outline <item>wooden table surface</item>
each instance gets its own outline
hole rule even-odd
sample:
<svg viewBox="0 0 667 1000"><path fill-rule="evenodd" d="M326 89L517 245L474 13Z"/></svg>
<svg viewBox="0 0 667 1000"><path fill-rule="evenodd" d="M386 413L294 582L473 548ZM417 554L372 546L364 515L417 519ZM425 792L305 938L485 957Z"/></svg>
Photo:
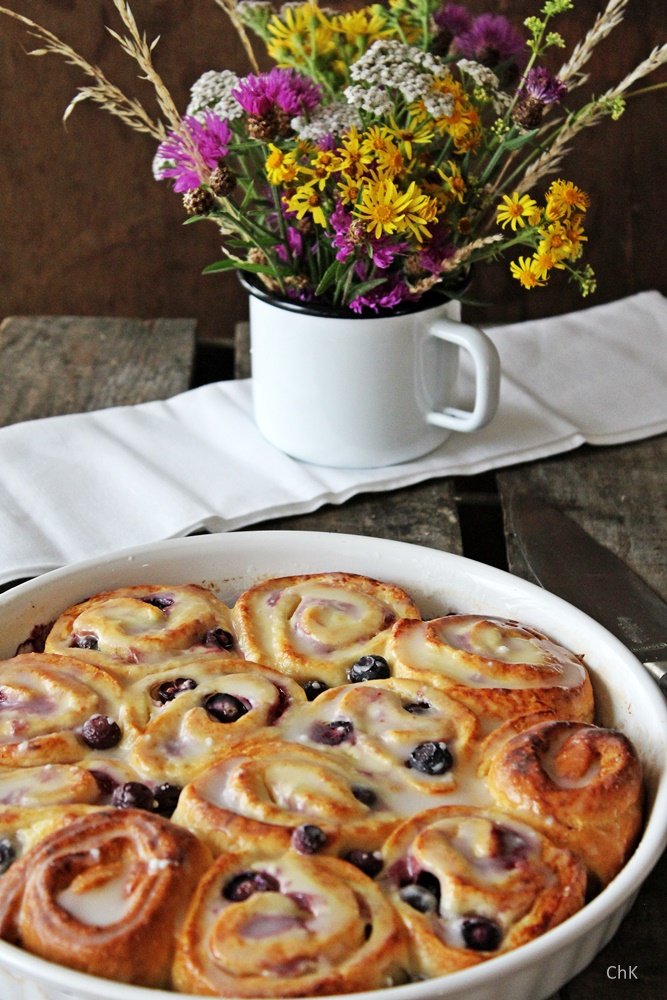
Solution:
<svg viewBox="0 0 667 1000"><path fill-rule="evenodd" d="M444 478L386 493L360 495L339 506L330 505L308 515L277 519L261 524L262 528L348 532L401 540L470 556L530 579L511 534L504 525L503 514L513 493L530 491L555 504L629 564L667 600L667 435L632 444L605 448L586 447L546 460L528 463L483 476L458 479ZM36 417L164 398L187 388L192 377L195 350L194 321L187 320L142 321L87 317L13 317L0 325L0 425ZM559 992L559 1000L640 997L644 1000L662 1000L667 983L664 957L667 869L666 853L640 891L637 901L615 937L589 966ZM246 374L247 360L241 357L237 374Z"/></svg>

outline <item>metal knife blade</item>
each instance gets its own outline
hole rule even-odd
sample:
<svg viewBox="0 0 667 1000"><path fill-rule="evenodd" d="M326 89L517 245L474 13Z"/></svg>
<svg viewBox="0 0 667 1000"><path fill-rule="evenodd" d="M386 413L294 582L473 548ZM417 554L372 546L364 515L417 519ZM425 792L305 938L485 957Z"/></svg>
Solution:
<svg viewBox="0 0 667 1000"><path fill-rule="evenodd" d="M552 506L532 495L518 495L512 498L509 509L509 525L528 567L538 583L588 614L620 639L646 667L665 693L667 693L667 603L637 574L610 550L600 544L574 521Z"/></svg>

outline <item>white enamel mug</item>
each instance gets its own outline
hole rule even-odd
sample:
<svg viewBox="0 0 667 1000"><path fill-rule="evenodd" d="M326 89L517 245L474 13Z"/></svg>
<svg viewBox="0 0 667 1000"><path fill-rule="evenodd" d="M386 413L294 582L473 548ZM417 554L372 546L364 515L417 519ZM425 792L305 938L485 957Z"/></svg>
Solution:
<svg viewBox="0 0 667 1000"><path fill-rule="evenodd" d="M242 282L250 294L250 341L254 415L257 426L267 440L292 457L315 464L351 468L380 467L407 461L430 452L455 432L472 432L488 423L497 411L500 371L497 349L480 329L460 322L460 303L446 300L418 308L397 310L390 315L365 318L272 297L265 289ZM461 348L470 354L475 374L475 396L470 411L454 406Z"/></svg>

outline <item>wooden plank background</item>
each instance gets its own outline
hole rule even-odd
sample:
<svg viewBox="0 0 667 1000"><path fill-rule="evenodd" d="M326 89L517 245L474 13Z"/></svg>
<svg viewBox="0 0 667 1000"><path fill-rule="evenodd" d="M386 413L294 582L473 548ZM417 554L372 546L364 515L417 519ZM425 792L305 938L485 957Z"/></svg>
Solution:
<svg viewBox="0 0 667 1000"><path fill-rule="evenodd" d="M219 257L217 229L205 223L184 228L181 202L166 183L156 184L150 171L155 144L88 102L78 106L65 126L61 115L83 79L59 57L29 58L25 53L35 44L19 24L0 17L0 192L0 316L35 314L197 318L200 339L232 339L235 322L246 315L246 301L233 276L201 276L202 267ZM583 133L564 172L591 194L589 258L599 276L599 292L583 302L572 285L556 280L550 288L526 293L508 275L506 263L481 270L473 292L489 305L467 311L467 318L480 322L509 320L564 312L654 287L667 293L667 273L663 243L665 138L663 93L659 91L634 101L619 123L606 122ZM186 106L189 86L206 69L248 70L239 42L221 10L210 0L132 0L131 7L150 40L160 35L155 61L181 109ZM119 23L111 0L7 0L8 5L42 23L104 69L110 79L132 93L141 93L152 109L150 88L138 81L135 67L104 28ZM635 66L664 36L664 7L661 0L631 0L625 22L599 47L593 88L598 94ZM558 22L571 43L589 27L606 0L577 0L574 10ZM543 5L537 0L469 0L472 12L506 12L517 25ZM556 51L552 69L560 64L561 54ZM356 4L329 2L330 7Z"/></svg>

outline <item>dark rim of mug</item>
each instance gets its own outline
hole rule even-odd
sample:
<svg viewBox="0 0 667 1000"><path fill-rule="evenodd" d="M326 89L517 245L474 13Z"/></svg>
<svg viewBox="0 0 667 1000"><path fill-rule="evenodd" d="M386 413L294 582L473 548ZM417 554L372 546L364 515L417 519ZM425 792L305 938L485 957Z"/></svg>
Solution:
<svg viewBox="0 0 667 1000"><path fill-rule="evenodd" d="M249 294L264 302L286 311L308 315L320 316L324 318L367 319L394 317L417 313L445 304L453 300L447 294L433 291L425 294L417 301L406 303L392 309L382 309L378 311L366 309L360 313L327 305L284 298L273 293L263 286L258 278L251 273L238 271L237 275L240 283ZM469 276L465 276L456 290L463 294L469 283Z"/></svg>

